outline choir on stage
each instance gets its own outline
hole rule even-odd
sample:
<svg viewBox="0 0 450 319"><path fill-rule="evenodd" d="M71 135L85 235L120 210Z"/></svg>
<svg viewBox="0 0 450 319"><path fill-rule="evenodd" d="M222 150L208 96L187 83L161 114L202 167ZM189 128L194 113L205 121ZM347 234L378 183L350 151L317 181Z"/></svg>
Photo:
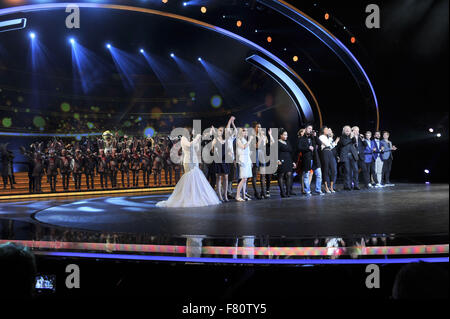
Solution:
<svg viewBox="0 0 450 319"><path fill-rule="evenodd" d="M235 118L231 117L225 126L206 130L202 137L202 146L210 143L210 154L215 160L211 163L201 163L200 168L222 203L234 199L239 202L255 199L265 199L271 196L271 183L277 181L281 198L295 196L293 183L298 180L303 195L316 195L332 194L338 191L336 184L339 177L343 184L342 190L347 191L391 186L390 175L394 153L397 149L390 140L389 132L366 132L362 134L357 126L344 126L341 135L336 137L332 129L324 125L317 132L311 124L300 129L295 140L289 138L289 132L282 128L278 130L278 136L274 136L271 129L262 129L261 123L253 122L251 127L237 128L235 124ZM56 192L56 186L61 185L63 191L79 191L84 183L86 190L150 187L153 181L153 186L174 185L179 181L184 171L182 163L175 163L171 158L171 149L181 139L158 135L153 138L120 136L107 131L98 139L83 138L81 141L65 144L62 139L54 138L46 142L37 142L20 149L26 162L17 162L28 165L29 193L41 193L43 180L49 185L51 192ZM0 150L4 188L14 188L13 153L3 145ZM268 173L270 150L274 147L278 147L277 166L274 172ZM97 175L101 185L95 185L94 180ZM251 195L247 187L250 181L253 191ZM233 194L233 182L237 186Z"/></svg>

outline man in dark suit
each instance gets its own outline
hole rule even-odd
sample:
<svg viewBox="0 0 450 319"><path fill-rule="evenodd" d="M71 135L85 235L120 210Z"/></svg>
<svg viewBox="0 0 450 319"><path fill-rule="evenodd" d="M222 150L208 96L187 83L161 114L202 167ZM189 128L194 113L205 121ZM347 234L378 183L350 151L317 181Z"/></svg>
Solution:
<svg viewBox="0 0 450 319"><path fill-rule="evenodd" d="M353 126L352 131L355 137L356 142L355 145L358 155L357 161L358 169L358 184L359 182L359 172L361 172L363 176L364 183L365 185L364 186L368 188L367 173L367 168L365 164L365 148L367 147L367 143L364 138L364 137L361 133L360 135L360 130L358 126Z"/></svg>
<svg viewBox="0 0 450 319"><path fill-rule="evenodd" d="M316 177L315 193L319 195L325 195L321 190L322 178L321 164L318 151L322 143L314 131L313 130L313 126L309 125L305 128L305 132L304 136L299 138L297 147L300 152L302 152L302 165L303 179L306 195L311 195L309 176L312 169Z"/></svg>
<svg viewBox="0 0 450 319"><path fill-rule="evenodd" d="M359 190L358 169L358 163L359 155L355 146L356 142L356 138L350 126L345 126L343 129L342 136L340 139L338 146L339 147L340 161L344 163L345 172L344 173L344 189L349 191L353 189Z"/></svg>

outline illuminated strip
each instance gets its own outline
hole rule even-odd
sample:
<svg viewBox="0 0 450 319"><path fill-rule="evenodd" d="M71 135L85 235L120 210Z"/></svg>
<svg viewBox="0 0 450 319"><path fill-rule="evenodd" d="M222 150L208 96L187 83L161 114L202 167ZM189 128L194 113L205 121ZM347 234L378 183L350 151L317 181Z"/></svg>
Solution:
<svg viewBox="0 0 450 319"><path fill-rule="evenodd" d="M25 18L21 18L19 19L15 19L4 21L0 21L0 32L3 32L16 30L25 28L26 26L27 19Z"/></svg>
<svg viewBox="0 0 450 319"><path fill-rule="evenodd" d="M222 34L234 39L263 53L279 64L288 71L296 78L303 83L310 93L312 94L311 89L307 86L305 81L291 68L282 60L267 50L253 42L243 37L222 28L194 19L176 14L156 10L152 9L121 5L94 3L44 3L42 4L36 4L0 9L0 16L19 12L36 11L36 10L51 9L65 8L69 5L75 5L81 8L99 8L138 12L162 16L174 19L185 21ZM320 119L320 124L322 127L322 118L320 108L314 95L312 95L318 111Z"/></svg>
<svg viewBox="0 0 450 319"><path fill-rule="evenodd" d="M80 137L99 136L103 134L101 133L91 133L71 134L62 134L56 133L58 134L52 133L28 133L8 132L0 132L0 136L6 136L27 137Z"/></svg>
<svg viewBox="0 0 450 319"><path fill-rule="evenodd" d="M378 247L341 247L337 248L321 247L220 247L208 246L202 247L202 254L207 255L236 255L243 256L247 255L262 256L340 256L352 254L361 255L407 255L442 254L449 254L449 244L441 245L426 245L404 246ZM77 250L88 250L114 252L155 253L162 253L185 254L189 247L185 246L163 245L124 244L104 243L69 242L53 241L44 241L0 240L0 244L10 242L34 249Z"/></svg>
<svg viewBox="0 0 450 319"><path fill-rule="evenodd" d="M38 255L83 258L112 259L132 260L151 261L165 261L178 262L201 263L213 263L236 264L307 264L311 265L328 264L396 264L420 262L441 263L449 263L449 257L425 258L414 258L380 259L295 259L238 259L216 258L206 258L163 256L130 255L114 254L83 253L63 252L34 252Z"/></svg>
<svg viewBox="0 0 450 319"><path fill-rule="evenodd" d="M309 122L313 120L313 115L312 110L310 104L308 100L302 91L292 79L284 72L278 67L262 57L258 55L254 54L247 58L246 60L251 63L255 66L262 70L280 84L293 101L297 100L306 118L306 122ZM295 94L295 99L290 95ZM288 91L285 85L290 89Z"/></svg>
<svg viewBox="0 0 450 319"><path fill-rule="evenodd" d="M352 67L356 68L358 72L362 75L368 85L371 92L376 109L377 115L377 131L379 128L380 118L379 111L378 100L373 86L367 74L360 63L348 48L336 37L322 25L297 8L282 0L256 0L258 1L287 17L307 30L315 36L333 51L344 63L351 71ZM353 76L355 74L351 72Z"/></svg>

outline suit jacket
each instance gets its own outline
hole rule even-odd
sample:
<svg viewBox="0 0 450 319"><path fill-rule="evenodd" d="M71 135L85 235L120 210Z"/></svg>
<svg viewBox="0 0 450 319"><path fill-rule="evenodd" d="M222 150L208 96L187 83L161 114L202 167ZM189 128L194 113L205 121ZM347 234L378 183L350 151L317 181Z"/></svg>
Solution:
<svg viewBox="0 0 450 319"><path fill-rule="evenodd" d="M321 164L319 155L318 150L322 143L318 137L310 136L309 138L305 135L298 139L297 148L302 154L302 171L308 171L312 169L320 168ZM310 145L314 147L314 152L309 149ZM313 162L311 166L311 161Z"/></svg>
<svg viewBox="0 0 450 319"><path fill-rule="evenodd" d="M377 158L381 156L381 149L382 143L381 145L381 140L379 140L379 147L377 144L375 140L372 140L373 145L373 149L375 149L374 153L373 151L373 157L375 162Z"/></svg>
<svg viewBox="0 0 450 319"><path fill-rule="evenodd" d="M354 160L358 160L359 159L359 155L355 146L356 142L356 137L351 138L350 136L343 135L340 139L338 146L339 148L339 154L341 161L348 159L348 153L349 155L350 153Z"/></svg>
<svg viewBox="0 0 450 319"><path fill-rule="evenodd" d="M359 136L355 138L355 141L357 141L357 146L358 144L357 148L355 143L355 145L358 155L358 160L365 162L365 150L367 146L367 142L364 140L362 140L360 136Z"/></svg>
<svg viewBox="0 0 450 319"><path fill-rule="evenodd" d="M384 148L384 149L382 153L381 152L381 157L383 161L385 161L392 157L393 159L392 148L392 142L383 140L382 139L380 143Z"/></svg>
<svg viewBox="0 0 450 319"><path fill-rule="evenodd" d="M376 144L375 141L371 140L370 141L366 142L366 146L364 151L365 163L370 163L375 160L374 156L375 154L373 151L374 148L376 148Z"/></svg>

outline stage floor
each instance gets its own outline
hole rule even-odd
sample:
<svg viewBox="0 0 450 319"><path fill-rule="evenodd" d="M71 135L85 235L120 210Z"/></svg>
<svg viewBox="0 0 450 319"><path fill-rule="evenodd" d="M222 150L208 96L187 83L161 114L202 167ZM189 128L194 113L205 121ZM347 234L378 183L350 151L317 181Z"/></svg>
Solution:
<svg viewBox="0 0 450 319"><path fill-rule="evenodd" d="M63 230L64 229L114 233L143 233L156 236L175 237L194 235L225 238L247 236L262 236L291 238L318 237L374 236L382 234L389 235L448 235L449 223L449 185L400 184L395 187L348 192L341 191L335 194L307 197L298 195L284 200L279 197L277 187L273 187L271 199L242 202L235 201L212 207L167 209L155 207L156 202L166 199L169 195L147 195L139 194L127 196L60 199L52 199L36 201L0 202L0 219L20 221ZM295 193L300 194L298 187Z"/></svg>

